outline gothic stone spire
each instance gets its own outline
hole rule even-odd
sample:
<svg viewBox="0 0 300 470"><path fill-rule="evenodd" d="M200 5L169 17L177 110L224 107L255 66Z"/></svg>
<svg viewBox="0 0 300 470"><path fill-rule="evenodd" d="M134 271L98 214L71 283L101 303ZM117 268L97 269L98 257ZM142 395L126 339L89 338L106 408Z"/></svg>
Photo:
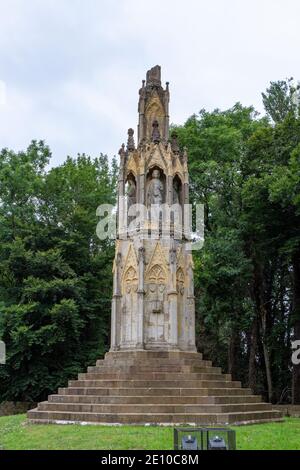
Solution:
<svg viewBox="0 0 300 470"><path fill-rule="evenodd" d="M166 85L166 89L163 88L161 84L161 67L157 65L146 72L146 82L143 80L142 88L140 89L139 94L140 95L138 109L139 114L138 137L138 144L145 140L151 141L153 129L153 122L157 121L160 133L160 140L167 141L169 137L169 84Z"/></svg>

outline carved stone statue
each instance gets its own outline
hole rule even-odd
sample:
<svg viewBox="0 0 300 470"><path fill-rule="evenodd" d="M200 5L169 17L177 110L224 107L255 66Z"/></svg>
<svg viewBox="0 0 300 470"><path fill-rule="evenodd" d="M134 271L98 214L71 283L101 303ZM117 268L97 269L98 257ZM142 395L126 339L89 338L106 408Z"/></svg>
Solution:
<svg viewBox="0 0 300 470"><path fill-rule="evenodd" d="M149 184L148 191L148 196L147 198L148 206L153 205L161 205L163 202L163 195L164 189L163 184L160 179L160 171L158 170L154 170L152 174L152 178Z"/></svg>
<svg viewBox="0 0 300 470"><path fill-rule="evenodd" d="M128 201L128 209L134 204L136 204L136 185L134 181L130 179L129 181L128 179L128 184L129 184L126 195L127 195Z"/></svg>
<svg viewBox="0 0 300 470"><path fill-rule="evenodd" d="M159 128L159 124L157 120L154 120L152 125L153 129L152 134L152 141L155 143L159 143L161 138Z"/></svg>
<svg viewBox="0 0 300 470"><path fill-rule="evenodd" d="M128 128L128 133L127 150L130 152L135 150L134 135L134 131L131 127L129 130Z"/></svg>
<svg viewBox="0 0 300 470"><path fill-rule="evenodd" d="M177 139L177 135L176 132L173 132L171 138L171 145L173 153L177 155L180 151Z"/></svg>

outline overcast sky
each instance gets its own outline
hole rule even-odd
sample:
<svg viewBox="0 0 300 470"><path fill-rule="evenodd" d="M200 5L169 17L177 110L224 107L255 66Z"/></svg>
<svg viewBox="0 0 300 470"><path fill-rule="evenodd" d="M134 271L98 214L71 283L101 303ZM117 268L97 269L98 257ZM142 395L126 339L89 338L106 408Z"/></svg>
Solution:
<svg viewBox="0 0 300 470"><path fill-rule="evenodd" d="M252 104L262 112L261 94L271 81L292 76L300 80L300 26L300 0L70 0L0 0L0 148L7 147L19 150L26 147L32 139L44 139L50 146L53 154L52 165L62 163L68 155L75 156L79 151L95 156L102 152L111 156L117 153L121 143L125 140L128 127L136 129L138 92L147 69L157 64L162 65L162 81L170 81L171 101L170 107L171 121L180 124L200 109L228 108L238 101L245 105Z"/></svg>

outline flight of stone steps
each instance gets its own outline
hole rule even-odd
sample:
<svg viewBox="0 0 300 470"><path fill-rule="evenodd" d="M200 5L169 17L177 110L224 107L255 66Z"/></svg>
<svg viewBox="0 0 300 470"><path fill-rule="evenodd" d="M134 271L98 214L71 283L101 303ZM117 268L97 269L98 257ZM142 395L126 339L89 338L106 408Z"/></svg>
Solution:
<svg viewBox="0 0 300 470"><path fill-rule="evenodd" d="M200 353L181 352L127 351L107 353L104 360L99 360L95 367L89 367L87 373L78 375L78 380L69 380L69 387L58 389L58 394L49 396L48 401L39 403L37 408L28 412L27 416L30 422L39 423L71 423L126 424L194 425L239 424L281 420L281 413L273 410L271 405L261 401L261 397L253 395L250 389L241 388L240 382L232 381L231 376L227 374L222 374L220 368L212 366L211 362L203 360Z"/></svg>

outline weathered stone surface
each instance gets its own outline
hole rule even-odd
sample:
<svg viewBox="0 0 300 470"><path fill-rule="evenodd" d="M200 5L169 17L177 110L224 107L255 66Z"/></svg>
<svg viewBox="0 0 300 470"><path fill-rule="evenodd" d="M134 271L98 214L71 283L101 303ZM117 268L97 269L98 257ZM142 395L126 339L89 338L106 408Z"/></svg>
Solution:
<svg viewBox="0 0 300 470"><path fill-rule="evenodd" d="M195 315L192 254L189 248L189 242L183 229L183 220L174 217L169 221L162 220L160 212L162 205L170 209L176 203L183 214L184 205L189 202L189 182L187 159L176 144L176 137L169 143L169 87L163 88L161 84L161 66L155 66L147 72L147 79L140 91L139 107L138 145L135 149L133 138L133 130L129 128L127 153L122 146L120 153L120 169L118 183L119 206L118 235L113 271L113 291L111 325L111 351L145 350L168 351L196 351L195 342ZM132 214L128 215L122 204L125 198L130 209L136 203L144 206L146 211L140 218L139 225L134 227Z"/></svg>
<svg viewBox="0 0 300 470"><path fill-rule="evenodd" d="M31 421L40 423L61 421L68 422L86 422L104 424L186 424L215 424L257 422L281 419L281 414L272 410L272 406L261 401L261 397L254 396L250 390L241 388L240 383L232 381L230 375L221 373L220 369L212 367L210 363L203 360L201 354L180 352L132 351L109 352L99 366L95 367L97 371L79 375L78 380L70 381L68 388L60 389L58 395L50 395L47 402L40 403L37 409L28 412L28 417ZM161 371L161 367L169 369L176 368L176 372Z"/></svg>

